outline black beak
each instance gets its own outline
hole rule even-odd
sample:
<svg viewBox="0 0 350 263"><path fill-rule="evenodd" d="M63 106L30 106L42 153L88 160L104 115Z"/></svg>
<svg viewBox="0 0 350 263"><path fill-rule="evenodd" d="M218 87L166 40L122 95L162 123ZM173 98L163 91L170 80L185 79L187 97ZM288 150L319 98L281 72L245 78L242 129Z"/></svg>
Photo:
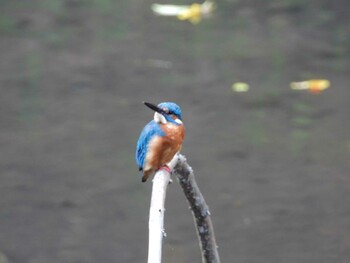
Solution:
<svg viewBox="0 0 350 263"><path fill-rule="evenodd" d="M159 114L165 115L168 113L164 111L164 110L153 104L148 102L143 102L145 105L156 112L161 113Z"/></svg>

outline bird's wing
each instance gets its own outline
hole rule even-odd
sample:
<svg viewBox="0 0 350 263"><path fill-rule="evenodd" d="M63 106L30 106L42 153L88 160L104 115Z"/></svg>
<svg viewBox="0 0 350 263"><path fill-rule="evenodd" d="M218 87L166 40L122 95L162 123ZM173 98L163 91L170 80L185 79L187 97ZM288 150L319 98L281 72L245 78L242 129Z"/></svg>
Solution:
<svg viewBox="0 0 350 263"><path fill-rule="evenodd" d="M183 12L189 8L189 6L183 5L168 5L156 4L152 4L151 8L153 11L155 13L159 15L166 16L176 16Z"/></svg>
<svg viewBox="0 0 350 263"><path fill-rule="evenodd" d="M148 145L151 140L154 136L164 136L164 132L161 129L159 124L152 120L152 121L147 124L142 131L140 135L139 139L137 143L136 150L135 158L139 168L139 171L143 169L146 156L147 152Z"/></svg>

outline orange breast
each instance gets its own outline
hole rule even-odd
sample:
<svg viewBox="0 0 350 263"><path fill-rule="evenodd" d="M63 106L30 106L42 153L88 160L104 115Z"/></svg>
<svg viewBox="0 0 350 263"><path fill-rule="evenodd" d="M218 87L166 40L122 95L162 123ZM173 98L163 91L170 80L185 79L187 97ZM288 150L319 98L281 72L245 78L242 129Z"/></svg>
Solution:
<svg viewBox="0 0 350 263"><path fill-rule="evenodd" d="M154 170L158 169L161 166L171 161L174 156L177 152L181 150L182 143L184 139L185 134L184 125L176 125L169 123L165 123L161 127L165 134L165 136L161 137L154 138L150 144L149 152L147 155L146 160L147 166L145 170L151 169Z"/></svg>

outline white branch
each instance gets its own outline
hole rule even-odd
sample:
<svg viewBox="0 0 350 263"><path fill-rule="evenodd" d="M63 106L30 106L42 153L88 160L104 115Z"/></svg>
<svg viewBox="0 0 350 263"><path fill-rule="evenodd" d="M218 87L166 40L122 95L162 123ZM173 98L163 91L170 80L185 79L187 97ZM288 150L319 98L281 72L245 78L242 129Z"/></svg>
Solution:
<svg viewBox="0 0 350 263"><path fill-rule="evenodd" d="M166 194L166 190L168 185L170 181L170 175L166 170L160 169L155 175L153 181L152 193L150 209L149 220L149 236L148 259L148 263L161 263L162 247L162 239L166 234L164 228L164 214L165 210L164 206ZM176 155L168 165L171 170L174 168L178 160L178 156Z"/></svg>

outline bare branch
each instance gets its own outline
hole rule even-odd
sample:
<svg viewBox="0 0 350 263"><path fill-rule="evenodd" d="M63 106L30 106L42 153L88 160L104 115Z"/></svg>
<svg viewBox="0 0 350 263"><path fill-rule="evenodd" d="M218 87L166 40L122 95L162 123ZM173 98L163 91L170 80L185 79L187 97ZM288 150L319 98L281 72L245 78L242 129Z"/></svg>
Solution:
<svg viewBox="0 0 350 263"><path fill-rule="evenodd" d="M198 236L200 242L200 246L202 254L202 263L220 263L220 260L218 252L212 223L210 215L209 209L203 197L195 180L192 168L188 164L185 157L183 155L179 155L179 159L173 171L178 175L179 182L188 201L190 205L195 222Z"/></svg>
<svg viewBox="0 0 350 263"><path fill-rule="evenodd" d="M164 214L165 210L164 206L166 194L167 187L170 181L170 173L162 169L155 174L153 181L152 193L150 209L149 220L149 236L148 259L148 263L161 263L162 247L162 239L166 234L164 228ZM176 155L168 165L171 170L173 169L177 162L178 156Z"/></svg>

